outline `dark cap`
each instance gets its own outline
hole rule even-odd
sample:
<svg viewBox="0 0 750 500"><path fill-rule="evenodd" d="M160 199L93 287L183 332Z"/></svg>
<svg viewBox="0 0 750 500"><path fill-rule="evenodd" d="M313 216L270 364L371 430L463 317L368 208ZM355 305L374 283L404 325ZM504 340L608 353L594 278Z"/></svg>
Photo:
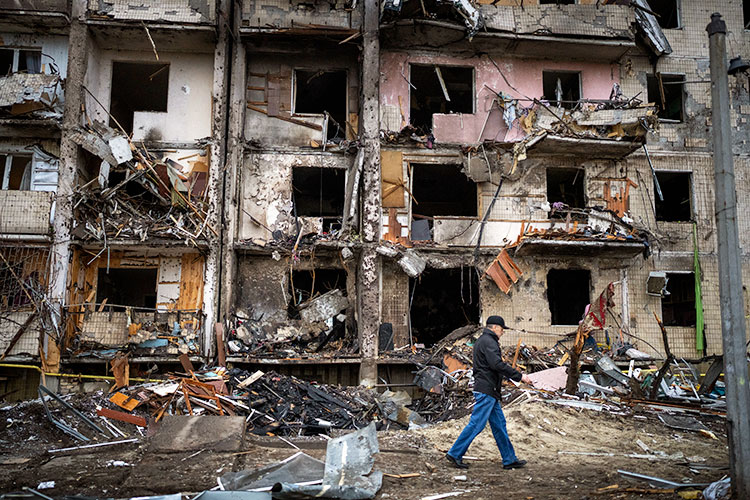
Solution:
<svg viewBox="0 0 750 500"><path fill-rule="evenodd" d="M487 319L486 324L488 326L493 325L497 325L505 329L508 328L505 323L503 318L500 316L496 315L492 315Z"/></svg>

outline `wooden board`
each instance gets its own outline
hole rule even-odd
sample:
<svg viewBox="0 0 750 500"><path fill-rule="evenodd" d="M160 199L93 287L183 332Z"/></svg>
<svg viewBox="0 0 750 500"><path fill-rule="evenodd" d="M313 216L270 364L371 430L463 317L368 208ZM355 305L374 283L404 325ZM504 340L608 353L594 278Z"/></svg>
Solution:
<svg viewBox="0 0 750 500"><path fill-rule="evenodd" d="M187 310L202 309L202 303L204 280L204 265L205 259L202 255L194 253L189 253L182 256L181 263L180 292L177 307L180 310Z"/></svg>
<svg viewBox="0 0 750 500"><path fill-rule="evenodd" d="M391 151L385 150L381 152L381 185L383 198L382 205L385 208L401 208L405 207L405 196L403 169L403 153L399 151Z"/></svg>

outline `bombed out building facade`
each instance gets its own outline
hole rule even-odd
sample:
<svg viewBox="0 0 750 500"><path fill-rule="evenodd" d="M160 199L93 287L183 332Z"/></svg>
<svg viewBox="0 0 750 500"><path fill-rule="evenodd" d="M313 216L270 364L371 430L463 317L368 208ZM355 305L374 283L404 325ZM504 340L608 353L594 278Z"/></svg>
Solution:
<svg viewBox="0 0 750 500"><path fill-rule="evenodd" d="M541 350L559 345L568 347L588 304L608 303L592 339L615 350L628 343L655 359L665 358L657 316L664 322L674 355L691 360L722 353L714 208L708 40L704 30L712 12L721 11L728 25L731 56L750 54L750 7L746 1L467 1L299 2L235 1L14 0L0 6L0 201L0 367L5 393L32 394L42 375L65 391L86 386L88 379L64 374L105 374L113 360L127 357L132 377L180 368L180 357L196 362L217 359L224 365L275 370L337 384L411 383L416 364L411 355L441 344L451 332L500 313L511 327L501 342ZM743 77L730 78L735 168L743 265L748 258L750 167L750 83Z"/></svg>

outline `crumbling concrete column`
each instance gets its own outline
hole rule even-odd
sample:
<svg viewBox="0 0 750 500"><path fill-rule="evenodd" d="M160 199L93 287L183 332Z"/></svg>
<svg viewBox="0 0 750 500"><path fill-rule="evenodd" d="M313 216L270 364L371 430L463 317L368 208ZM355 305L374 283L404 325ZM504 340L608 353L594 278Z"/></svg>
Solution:
<svg viewBox="0 0 750 500"><path fill-rule="evenodd" d="M380 279L382 268L380 258L376 251L381 236L381 205L379 115L379 6L377 0L364 0L363 5L364 14L363 31L362 72L361 139L364 150L362 212L361 228L363 245L358 268L358 329L360 350L362 358L360 370L360 384L370 386L375 385L377 378L378 333L380 321L381 297L381 286Z"/></svg>
<svg viewBox="0 0 750 500"><path fill-rule="evenodd" d="M223 168L226 160L227 102L231 51L229 30L232 29L232 3L228 0L220 0L217 7L217 21L218 37L214 52L213 84L212 93L212 138L210 150L210 158L208 190L209 205L207 217L208 226L217 232L208 231L209 251L206 260L204 287L204 308L205 316L203 352L208 356L212 355L215 344L213 326L219 318L218 313L221 284L222 241L221 218L223 206Z"/></svg>
<svg viewBox="0 0 750 500"><path fill-rule="evenodd" d="M245 44L240 40L239 29L241 17L241 7L236 2L233 23L234 42L232 47L230 93L229 121L228 120L226 165L223 182L223 197L224 203L222 219L223 221L222 248L220 319L226 318L234 304L235 282L237 264L236 253L233 247L237 233L239 212L241 175L244 156L244 129L246 102L247 57Z"/></svg>
<svg viewBox="0 0 750 500"><path fill-rule="evenodd" d="M89 40L87 27L85 23L86 7L86 0L73 0L72 5L72 13L68 47L67 76L65 83L65 106L63 114L58 177L58 182L55 199L55 212L53 222L53 236L49 274L50 278L49 299L54 309L58 314L60 332L64 335L64 326L62 322L62 309L66 301L68 277L70 269L70 233L73 222L73 209L72 202L73 190L76 180L76 170L79 159L79 148L71 138L72 130L80 124L83 101L83 84L87 66L87 57ZM50 341L49 336L44 336L44 346L49 370L57 373L59 366L59 346Z"/></svg>

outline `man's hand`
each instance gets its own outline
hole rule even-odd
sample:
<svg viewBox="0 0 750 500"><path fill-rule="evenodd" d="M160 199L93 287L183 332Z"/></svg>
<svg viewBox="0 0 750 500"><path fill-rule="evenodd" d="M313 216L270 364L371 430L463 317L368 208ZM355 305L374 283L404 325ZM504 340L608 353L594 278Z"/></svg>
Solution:
<svg viewBox="0 0 750 500"><path fill-rule="evenodd" d="M527 375L525 374L523 374L521 380L522 383L527 383L525 384L533 385L532 379Z"/></svg>

